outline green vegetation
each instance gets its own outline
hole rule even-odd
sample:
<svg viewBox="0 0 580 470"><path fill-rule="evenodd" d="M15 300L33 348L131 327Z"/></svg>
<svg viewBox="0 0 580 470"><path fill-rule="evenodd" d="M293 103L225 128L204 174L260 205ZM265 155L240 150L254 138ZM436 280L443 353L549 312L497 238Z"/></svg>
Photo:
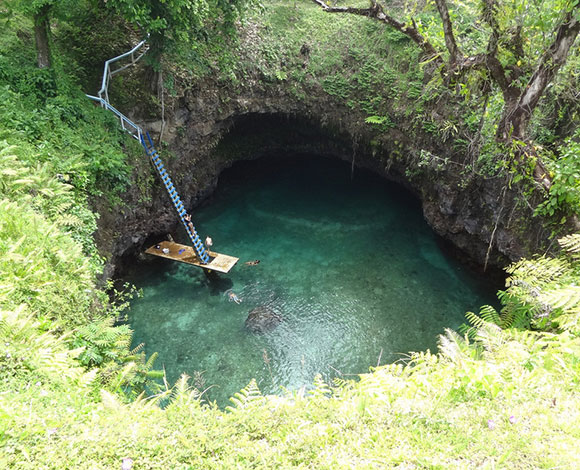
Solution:
<svg viewBox="0 0 580 470"><path fill-rule="evenodd" d="M132 292L107 291L97 281L102 265L92 238L98 217L91 206L98 200L115 207L133 178L133 163L139 151L118 129L114 120L83 97L80 85L95 75L94 64L78 35L85 33L74 25L90 2L77 2L78 11L69 11L53 26L51 66L38 69L32 19L0 6L4 26L0 31L0 468L119 468L125 458L134 460L134 468L579 468L580 294L579 235L563 238L561 255L524 260L510 267L507 289L500 293L501 310L484 307L479 314L467 314L471 324L464 337L450 331L440 339L440 353L412 353L404 363L381 367L355 381L326 384L317 379L312 389L277 397L263 397L253 381L232 400L232 408L220 411L183 377L177 384L157 388L149 379L163 375L153 369L156 354L147 358L141 348L130 351L131 331L127 326L113 326ZM483 148L493 147L494 124L503 108L496 92L485 100L474 82L457 83L458 94L434 78L424 85L418 49L400 33L363 18L327 15L314 4L295 6L292 2L268 1L263 12L246 17L242 53L228 39L218 45L196 43L187 51L174 49L195 73L206 76L220 68L219 78L236 87L258 72L263 86L284 85L299 99L308 100L308 91L320 86L330 97L366 114L366 124L381 133L410 121L414 129L454 140L477 137ZM553 84L530 125L530 135L545 146L554 178L549 195L537 211L564 218L579 213L578 135L569 122L577 113L576 50ZM492 151L478 155L480 168L505 169ZM452 102L444 117L426 118L441 97ZM228 43L232 49L210 61ZM469 24L469 15L452 12ZM425 12L420 24L431 24ZM482 128L479 112L487 113ZM76 47L61 47L66 39Z"/></svg>
<svg viewBox="0 0 580 470"><path fill-rule="evenodd" d="M245 29L239 50L240 61L216 72L226 83L234 77L236 83L258 78L263 86L282 87L307 104L312 96L319 96L320 87L332 98L365 117L360 120L361 134L372 128L377 134L377 141L389 146L388 130L397 129L422 143L434 137L445 143L445 155L440 155L441 149L427 149L435 165L442 160L450 161L468 180L474 174L505 179L507 185L518 184L527 198L532 193L550 200L548 208L538 208L538 213L551 217L556 231L579 212L577 187L566 182L562 188L562 171L568 182L575 173L566 154L566 138L573 138L579 102L573 91L578 89L576 71L580 57L577 47L570 47L564 64L554 67L547 65L541 55L555 40L555 31L569 20L576 22L578 14L576 2L560 1L542 2L531 15L523 1L510 4L491 2L492 11L485 10L487 2L468 2L453 7L450 16L458 44L455 60L451 60L435 1L422 4L394 2L387 12L411 27L413 18L416 31L429 41L437 54L434 58L401 31L366 16L326 12L312 1L298 3L272 0L266 3L262 12L250 15L251 27ZM550 69L547 86L534 100L534 107L521 110L520 101L531 99L526 92L532 85L533 72L545 66ZM419 174L425 162L423 149L415 149L422 157L409 163L408 176ZM365 9L370 2L341 0L328 3L338 8L352 5ZM487 54L498 69L482 64ZM520 121L510 124L504 119L509 115ZM389 149L393 158L398 158L398 150ZM544 178L552 179L553 185L545 184Z"/></svg>

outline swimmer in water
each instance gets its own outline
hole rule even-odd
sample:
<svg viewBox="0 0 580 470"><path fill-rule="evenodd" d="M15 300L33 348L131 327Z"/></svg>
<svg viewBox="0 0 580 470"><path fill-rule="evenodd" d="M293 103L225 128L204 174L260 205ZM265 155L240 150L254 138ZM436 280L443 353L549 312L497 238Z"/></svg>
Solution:
<svg viewBox="0 0 580 470"><path fill-rule="evenodd" d="M252 260L254 261L250 261L243 263L247 266L254 266L260 263L260 260Z"/></svg>
<svg viewBox="0 0 580 470"><path fill-rule="evenodd" d="M243 301L232 291L230 290L226 291L226 292L228 296L228 300L231 302L236 302L234 303L239 304Z"/></svg>

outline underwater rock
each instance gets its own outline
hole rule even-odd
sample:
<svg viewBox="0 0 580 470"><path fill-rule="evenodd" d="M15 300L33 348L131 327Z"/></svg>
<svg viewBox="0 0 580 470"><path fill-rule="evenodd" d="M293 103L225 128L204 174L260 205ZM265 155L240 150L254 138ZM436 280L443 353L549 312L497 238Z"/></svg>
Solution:
<svg viewBox="0 0 580 470"><path fill-rule="evenodd" d="M273 311L272 309L266 306L259 306L250 311L245 323L245 327L252 333L261 334L271 331L277 327L283 320L282 316Z"/></svg>

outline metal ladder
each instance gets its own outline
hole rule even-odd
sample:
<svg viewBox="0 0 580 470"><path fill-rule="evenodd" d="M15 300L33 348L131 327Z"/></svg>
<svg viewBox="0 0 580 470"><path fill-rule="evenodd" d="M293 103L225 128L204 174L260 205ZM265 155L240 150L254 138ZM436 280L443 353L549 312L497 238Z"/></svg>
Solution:
<svg viewBox="0 0 580 470"><path fill-rule="evenodd" d="M141 133L141 141L146 153L150 158L164 184L166 189L183 224L189 237L193 244L196 253L204 265L210 262L210 258L208 253L205 249L197 232L192 224L185 219L187 213L176 189L172 182L170 177L165 168L162 161L155 148L149 133L146 133L144 137Z"/></svg>

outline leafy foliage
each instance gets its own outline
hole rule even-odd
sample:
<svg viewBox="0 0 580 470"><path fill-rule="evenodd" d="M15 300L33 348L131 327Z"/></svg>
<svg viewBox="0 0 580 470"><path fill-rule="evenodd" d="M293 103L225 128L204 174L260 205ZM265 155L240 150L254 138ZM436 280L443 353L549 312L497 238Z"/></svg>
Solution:
<svg viewBox="0 0 580 470"><path fill-rule="evenodd" d="M17 203L2 199L0 203L0 274L2 280L0 287L0 299L6 308L14 308L25 302L44 322L59 320L71 325L84 323L90 315L95 296L93 280L97 265L90 262L83 255L81 246L51 223L22 203Z"/></svg>
<svg viewBox="0 0 580 470"><path fill-rule="evenodd" d="M383 366L361 376L359 382L343 380L331 386L316 376L310 394L296 392L285 397L264 397L254 380L231 400L233 405L223 412L205 401L184 375L174 386L153 387L151 380L163 374L153 369L156 353L146 359L142 347L130 350L130 329L113 325L118 312L94 283L100 265L90 236L96 219L89 209L87 195L110 194L126 178L121 147L126 142L100 110L89 109L57 76L27 75L27 66L15 66L12 60L31 61L14 44L0 50L0 92L5 99L0 105L0 162L0 466L8 468L117 468L129 457L141 468L477 468L577 468L580 464L576 450L580 429L577 398L580 381L580 342L578 326L578 235L561 240L565 252L557 260L539 256L512 266L500 313L488 305L479 316L470 313L474 334L466 338L449 330L440 339L440 354L412 353L407 362ZM421 83L416 70L393 78L395 58L388 69L377 68L371 53L331 48L327 57L316 43L324 28L319 27L312 39L308 72L322 77L341 73L338 67L344 60L350 69L343 82L351 104L374 116L400 116L407 101L398 101L399 111L376 96L383 82L392 90L408 82ZM272 83L306 78L293 68L300 56L265 40L257 48L273 48L272 55L251 66L269 73ZM290 4L281 5L270 27L281 37L286 33L274 27L299 14ZM361 34L350 21L337 20L330 33ZM291 22L297 29L313 24L325 26L320 13ZM549 332L497 328L498 321L513 326L529 326ZM91 144L97 141L111 154L102 162ZM401 35L389 39L402 47L384 54L407 54ZM303 34L287 38L300 47ZM414 89L415 105L425 104ZM370 64L356 71L358 61L365 60ZM454 133L455 122L443 125ZM158 395L147 399L144 390ZM432 121L436 133L441 121Z"/></svg>
<svg viewBox="0 0 580 470"><path fill-rule="evenodd" d="M578 131L574 137L567 139L564 145L560 146L558 159L554 164L554 175L547 199L535 209L537 214L552 216L561 216L560 223L566 222L568 216L580 214L580 143L576 142L580 138L580 134Z"/></svg>
<svg viewBox="0 0 580 470"><path fill-rule="evenodd" d="M572 234L567 236L560 239L559 242L560 246L569 254L574 257L578 257L580 254L580 234Z"/></svg>
<svg viewBox="0 0 580 470"><path fill-rule="evenodd" d="M490 305L481 307L479 315L469 312L466 316L471 326L465 326L461 329L472 339L484 324L495 324L504 328L533 329L551 331L560 329L576 334L580 334L578 319L580 315L580 289L577 285L578 279L577 253L580 245L580 234L573 234L558 240L564 251L559 257L536 257L532 259L524 259L509 266L506 270L510 276L506 279L506 289L497 293L502 306L500 313Z"/></svg>
<svg viewBox="0 0 580 470"><path fill-rule="evenodd" d="M60 382L70 380L78 380L82 375L82 371L73 360L79 352L66 347L64 337L57 337L51 332L40 332L39 323L26 310L23 305L16 309L0 311L0 336L2 347L0 355L0 384L5 385L17 380L32 381L44 380Z"/></svg>
<svg viewBox="0 0 580 470"><path fill-rule="evenodd" d="M126 356L130 346L132 334L130 328L126 325L115 327L113 318L103 318L82 326L75 331L72 342L72 348L82 348L82 352L79 356L80 363L86 367L101 366L110 361L120 361Z"/></svg>
<svg viewBox="0 0 580 470"><path fill-rule="evenodd" d="M221 32L231 34L235 33L234 22L241 12L246 0L225 1L221 0L169 0L165 1L125 0L109 0L105 5L113 9L132 23L138 25L151 35L151 43L153 47L153 56L158 58L162 51L205 40L210 36L218 37L218 33L212 35L211 30L218 25Z"/></svg>

